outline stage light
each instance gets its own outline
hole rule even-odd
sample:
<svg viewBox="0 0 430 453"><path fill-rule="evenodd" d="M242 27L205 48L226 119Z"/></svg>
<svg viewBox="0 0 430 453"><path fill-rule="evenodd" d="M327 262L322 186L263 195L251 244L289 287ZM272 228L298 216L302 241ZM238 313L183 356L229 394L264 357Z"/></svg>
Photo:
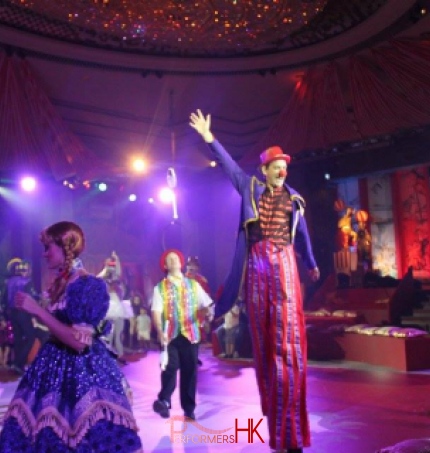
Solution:
<svg viewBox="0 0 430 453"><path fill-rule="evenodd" d="M90 189L91 185L90 181L87 180L82 183L85 189Z"/></svg>
<svg viewBox="0 0 430 453"><path fill-rule="evenodd" d="M102 192L105 192L106 191L108 187L107 184L102 182L98 184L98 190Z"/></svg>
<svg viewBox="0 0 430 453"><path fill-rule="evenodd" d="M330 180L331 179L331 175L329 173L325 173L324 177L326 180Z"/></svg>
<svg viewBox="0 0 430 453"><path fill-rule="evenodd" d="M169 188L166 187L160 190L159 197L162 202L167 204L172 202L174 198L174 192Z"/></svg>
<svg viewBox="0 0 430 453"><path fill-rule="evenodd" d="M151 196L148 200L149 203L153 204L154 202L154 200Z"/></svg>
<svg viewBox="0 0 430 453"><path fill-rule="evenodd" d="M35 178L28 176L27 177L23 177L21 180L21 188L25 191L30 192L36 189L36 182Z"/></svg>
<svg viewBox="0 0 430 453"><path fill-rule="evenodd" d="M217 162L215 161L211 161L210 164L211 167L213 168L217 166Z"/></svg>
<svg viewBox="0 0 430 453"><path fill-rule="evenodd" d="M140 158L136 158L132 163L132 167L134 171L139 173L143 172L146 168L146 164L144 160Z"/></svg>
<svg viewBox="0 0 430 453"><path fill-rule="evenodd" d="M129 197L129 201L132 202L136 201L137 200L137 196L134 194L130 194Z"/></svg>

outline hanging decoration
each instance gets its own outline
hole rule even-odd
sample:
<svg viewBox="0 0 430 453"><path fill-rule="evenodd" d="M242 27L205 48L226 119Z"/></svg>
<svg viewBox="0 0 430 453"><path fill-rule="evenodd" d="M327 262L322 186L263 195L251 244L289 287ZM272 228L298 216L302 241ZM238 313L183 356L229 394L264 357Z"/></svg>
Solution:
<svg viewBox="0 0 430 453"><path fill-rule="evenodd" d="M177 199L175 189L177 185L177 177L175 171L173 167L169 167L167 171L167 178L166 176L168 186L172 191L172 215L174 220L178 219L177 206Z"/></svg>

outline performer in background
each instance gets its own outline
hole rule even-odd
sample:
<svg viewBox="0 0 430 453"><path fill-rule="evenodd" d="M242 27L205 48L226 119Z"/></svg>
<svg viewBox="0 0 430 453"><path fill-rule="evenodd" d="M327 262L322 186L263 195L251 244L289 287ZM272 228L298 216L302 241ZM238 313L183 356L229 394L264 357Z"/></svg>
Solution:
<svg viewBox="0 0 430 453"><path fill-rule="evenodd" d="M180 373L180 401L185 417L195 420L197 372L198 344L200 340L200 322L207 315L212 302L210 298L197 281L184 276L181 270L185 265L183 255L179 250L172 249L165 251L160 260L160 266L167 275L154 289L152 308L153 320L161 345L167 345L168 362L161 374L161 389L156 400L153 404L154 411L164 418L170 417L171 398L176 386L176 377L178 369ZM168 328L165 327L168 320Z"/></svg>
<svg viewBox="0 0 430 453"><path fill-rule="evenodd" d="M38 297L31 281L31 271L30 264L26 261L19 258L13 258L7 265L7 269L9 276L6 282L6 287L3 296L2 306L4 307L6 318L10 319L14 338L13 347L14 357L11 369L18 375L23 375L29 353L33 345L36 335L35 329L30 314L17 309L15 305L15 297L18 292L23 292L27 293L37 300Z"/></svg>
<svg viewBox="0 0 430 453"><path fill-rule="evenodd" d="M130 292L130 305L133 315L129 319L128 343L128 347L132 350L137 350L142 349L139 344L138 333L138 318L141 314L141 311L144 307L144 303L142 295L136 290L132 289Z"/></svg>
<svg viewBox="0 0 430 453"><path fill-rule="evenodd" d="M187 260L185 276L188 278L191 278L197 281L209 296L211 296L209 284L207 279L201 274L200 269L200 264L199 260L197 256L189 256ZM212 328L211 323L208 319L204 319L201 326L201 343L211 342L211 334ZM201 367L202 363L199 358L198 363Z"/></svg>
<svg viewBox="0 0 430 453"><path fill-rule="evenodd" d="M124 329L126 315L122 301L125 295L125 287L122 281L122 269L120 260L117 254L113 251L110 258L105 259L105 267L97 276L104 279L108 287L109 299L109 307L105 318L110 321L112 326L107 338L108 344L113 348L119 359L123 361L124 350L122 338Z"/></svg>
<svg viewBox="0 0 430 453"><path fill-rule="evenodd" d="M7 368L9 363L10 353L13 346L13 332L11 323L5 316L3 312L0 312L0 367Z"/></svg>
<svg viewBox="0 0 430 453"><path fill-rule="evenodd" d="M197 256L189 256L187 260L185 276L196 280L206 292L210 296L210 290L209 286L208 281L200 272L200 265L199 260Z"/></svg>
<svg viewBox="0 0 430 453"><path fill-rule="evenodd" d="M319 279L319 272L312 251L304 215L304 200L297 192L285 183L290 156L276 146L267 149L260 155L261 171L265 178L264 183L244 172L215 138L210 129L210 115L205 116L198 110L190 115L190 125L199 133L210 148L223 169L242 198L240 223L233 268L224 286L224 290L216 306L216 317L223 315L242 297L241 290L243 281L252 338L255 367L263 414L267 416L271 448L277 451L302 452L302 448L310 445L309 421L306 405L306 334L300 284L296 262L295 252L299 252L313 280Z"/></svg>
<svg viewBox="0 0 430 453"><path fill-rule="evenodd" d="M63 221L50 226L41 232L41 241L45 249L44 256L49 270L56 274L49 291L49 306L43 309L28 293L18 292L15 297L15 307L38 318L51 331L51 338L46 342L20 382L3 420L3 428L0 434L0 453L25 452L89 452L97 453L108 452L136 453L141 452L141 442L137 433L137 427L127 395L128 388L123 374L99 337L98 327L108 311L109 298L104 281L87 273L78 257L84 249L85 239L81 228L73 222Z"/></svg>
<svg viewBox="0 0 430 453"><path fill-rule="evenodd" d="M140 307L140 313L136 319L136 332L139 349L142 352L146 355L150 349L151 335L151 329L152 325L150 316L149 316L145 307Z"/></svg>

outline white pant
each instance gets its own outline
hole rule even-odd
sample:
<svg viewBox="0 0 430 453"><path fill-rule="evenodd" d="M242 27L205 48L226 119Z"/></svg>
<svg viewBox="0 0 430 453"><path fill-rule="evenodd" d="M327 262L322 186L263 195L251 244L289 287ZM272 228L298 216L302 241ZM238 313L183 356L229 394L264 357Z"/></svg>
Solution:
<svg viewBox="0 0 430 453"><path fill-rule="evenodd" d="M124 353L122 340L122 335L124 327L124 318L117 318L108 320L112 322L112 328L107 338L108 342L117 352L120 358Z"/></svg>

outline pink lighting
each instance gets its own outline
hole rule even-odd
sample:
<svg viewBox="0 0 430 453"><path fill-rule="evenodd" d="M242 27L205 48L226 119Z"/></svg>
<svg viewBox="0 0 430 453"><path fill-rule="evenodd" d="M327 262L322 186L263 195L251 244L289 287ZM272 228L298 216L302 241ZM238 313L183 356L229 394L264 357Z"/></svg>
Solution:
<svg viewBox="0 0 430 453"><path fill-rule="evenodd" d="M22 189L27 192L31 192L35 190L36 186L36 182L35 178L28 176L22 178L20 184Z"/></svg>

